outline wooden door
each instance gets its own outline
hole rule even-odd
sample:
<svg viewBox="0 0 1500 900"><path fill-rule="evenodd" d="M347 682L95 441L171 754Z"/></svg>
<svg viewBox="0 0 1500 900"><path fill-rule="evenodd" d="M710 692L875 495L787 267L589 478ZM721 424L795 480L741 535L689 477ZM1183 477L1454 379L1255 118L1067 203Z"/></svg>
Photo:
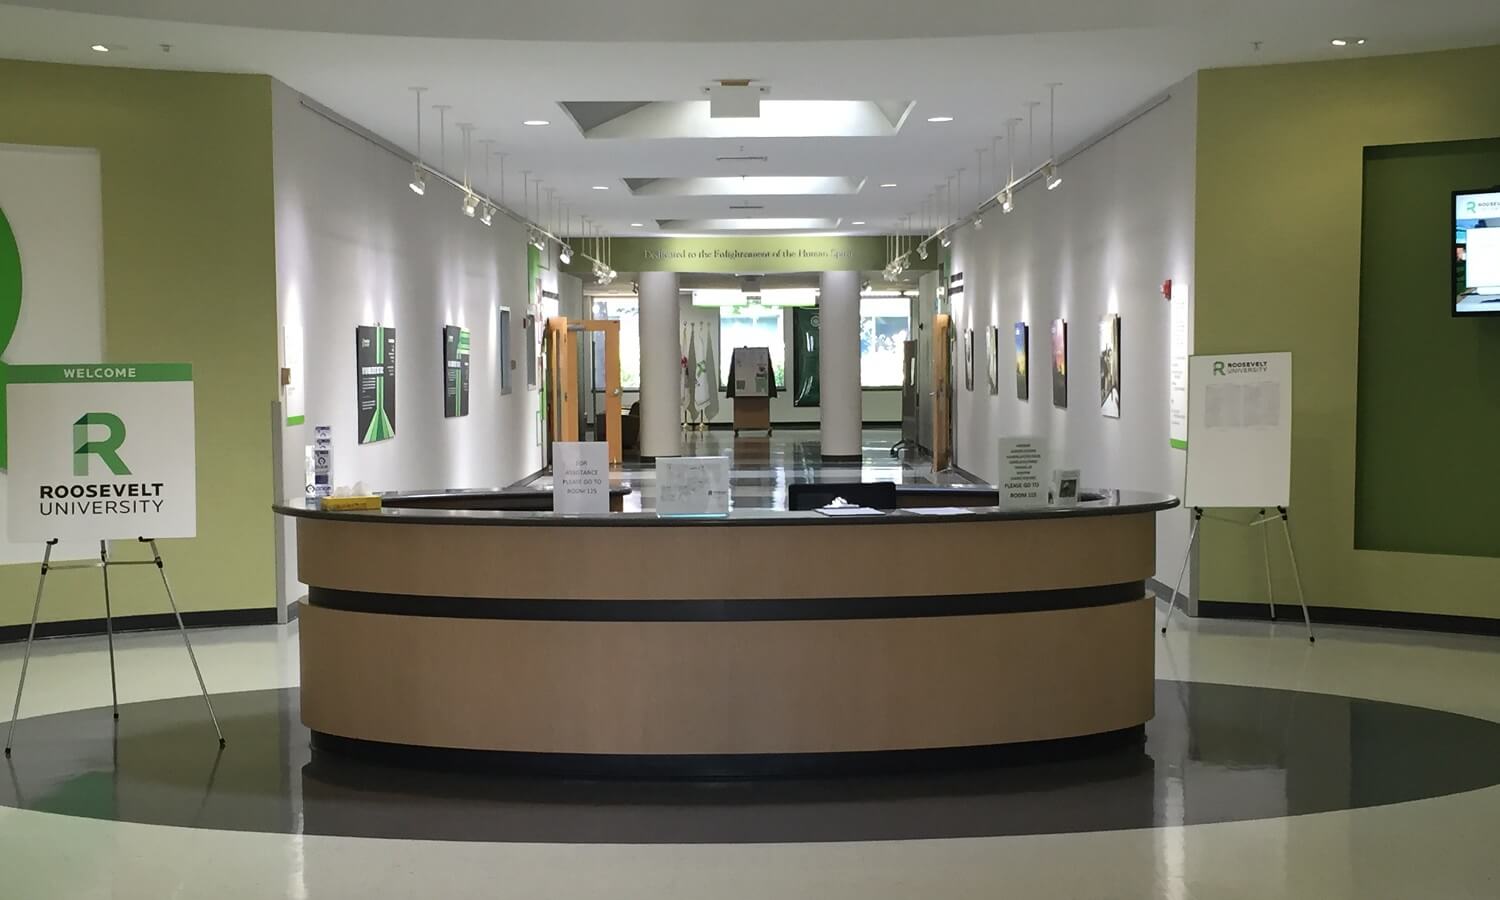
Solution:
<svg viewBox="0 0 1500 900"><path fill-rule="evenodd" d="M609 461L612 466L620 464L623 460L622 425L622 401L620 355L620 324L618 320L588 320L583 326L586 332L602 334L604 339L604 368L603 387L605 399L604 420L603 427L608 445Z"/></svg>
<svg viewBox="0 0 1500 900"><path fill-rule="evenodd" d="M573 354L573 344L569 337L568 318L555 315L547 320L548 384L550 430L553 441L575 442L579 440L578 425L578 380L576 363Z"/></svg>
<svg viewBox="0 0 1500 900"><path fill-rule="evenodd" d="M934 388L932 449L934 471L942 471L951 465L950 392L950 346L951 319L948 314L935 314L932 340L933 382Z"/></svg>

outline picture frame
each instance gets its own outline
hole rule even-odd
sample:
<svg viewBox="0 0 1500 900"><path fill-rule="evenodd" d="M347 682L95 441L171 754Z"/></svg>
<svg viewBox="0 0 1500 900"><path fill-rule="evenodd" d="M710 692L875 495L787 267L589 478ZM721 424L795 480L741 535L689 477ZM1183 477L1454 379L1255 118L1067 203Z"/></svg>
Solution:
<svg viewBox="0 0 1500 900"><path fill-rule="evenodd" d="M998 326L991 325L987 331L987 342L986 346L987 354L988 386L990 395L997 395L999 391L998 338Z"/></svg>
<svg viewBox="0 0 1500 900"><path fill-rule="evenodd" d="M1051 362L1053 403L1056 408L1066 409L1068 405L1068 373L1067 369L1068 347L1068 329L1066 319L1059 318L1052 322L1051 331L1052 343Z"/></svg>
<svg viewBox="0 0 1500 900"><path fill-rule="evenodd" d="M974 390L974 352L973 339L974 335L973 328L965 330L964 341L965 385L967 390L971 392Z"/></svg>
<svg viewBox="0 0 1500 900"><path fill-rule="evenodd" d="M1100 362L1100 408L1103 417L1119 419L1121 414L1120 343L1121 332L1120 317L1116 314L1108 314L1101 319L1099 328L1100 340L1099 358Z"/></svg>
<svg viewBox="0 0 1500 900"><path fill-rule="evenodd" d="M1016 396L1018 400L1029 401L1029 325L1024 322L1017 322L1014 326L1014 343L1016 354L1015 364L1016 368Z"/></svg>

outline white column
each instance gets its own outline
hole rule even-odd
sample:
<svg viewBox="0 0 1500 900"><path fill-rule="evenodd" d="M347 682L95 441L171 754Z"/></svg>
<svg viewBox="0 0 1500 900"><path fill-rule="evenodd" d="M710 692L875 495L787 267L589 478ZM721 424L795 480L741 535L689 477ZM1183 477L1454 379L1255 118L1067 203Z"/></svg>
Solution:
<svg viewBox="0 0 1500 900"><path fill-rule="evenodd" d="M820 404L821 452L825 459L854 459L861 455L862 402L860 377L859 310L861 273L854 271L823 272L819 305L820 337Z"/></svg>
<svg viewBox="0 0 1500 900"><path fill-rule="evenodd" d="M642 272L639 276L639 312L641 375L640 403L641 407L640 446L643 457L674 457L681 455L681 348L678 274L670 272Z"/></svg>

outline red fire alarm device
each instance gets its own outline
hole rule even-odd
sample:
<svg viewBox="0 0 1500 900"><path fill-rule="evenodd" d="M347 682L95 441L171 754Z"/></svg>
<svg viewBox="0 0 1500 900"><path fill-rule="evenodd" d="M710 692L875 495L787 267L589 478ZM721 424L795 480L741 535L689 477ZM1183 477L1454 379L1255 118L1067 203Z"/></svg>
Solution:
<svg viewBox="0 0 1500 900"><path fill-rule="evenodd" d="M1172 299L1172 290L1173 282L1171 279L1167 279L1162 283L1161 288L1162 294L1165 299L1169 301Z"/></svg>

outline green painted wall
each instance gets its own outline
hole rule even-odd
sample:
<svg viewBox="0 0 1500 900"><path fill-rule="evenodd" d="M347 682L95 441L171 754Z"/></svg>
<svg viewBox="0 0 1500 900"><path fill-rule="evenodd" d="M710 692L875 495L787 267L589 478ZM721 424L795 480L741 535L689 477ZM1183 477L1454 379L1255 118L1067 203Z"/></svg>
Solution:
<svg viewBox="0 0 1500 900"><path fill-rule="evenodd" d="M1500 316L1488 320L1452 317L1452 192L1500 184L1500 139L1369 148L1364 162L1364 205L1360 302L1355 546L1365 549L1500 557L1500 482L1490 473L1500 453Z"/></svg>
<svg viewBox="0 0 1500 900"><path fill-rule="evenodd" d="M1366 146L1478 139L1500 135L1500 92L1477 88L1476 73L1500 71L1500 46L1463 51L1297 65L1204 71L1199 79L1195 348L1199 353L1286 350L1295 353L1292 513L1294 537L1310 604L1500 617L1500 559L1356 549L1355 503L1362 187ZM1213 600L1264 600L1265 587L1258 534L1206 521L1201 547L1201 597ZM1430 441L1426 459L1434 466L1450 466L1440 437L1413 432L1412 439ZM1273 565L1286 572L1285 554L1273 554ZM1290 597L1291 584L1284 576L1277 593Z"/></svg>
<svg viewBox="0 0 1500 900"><path fill-rule="evenodd" d="M106 361L186 361L194 364L197 416L198 538L161 543L175 592L184 610L266 608L275 604L269 403L277 397L276 299L270 78L71 66L0 60L0 142L98 148L101 164ZM97 572L60 572L50 577L44 619L92 618L103 614ZM111 581L116 615L166 612L165 599L153 570L144 567L121 571ZM36 566L0 566L0 626L28 622L38 574ZM117 542L116 556L141 556L140 547Z"/></svg>

